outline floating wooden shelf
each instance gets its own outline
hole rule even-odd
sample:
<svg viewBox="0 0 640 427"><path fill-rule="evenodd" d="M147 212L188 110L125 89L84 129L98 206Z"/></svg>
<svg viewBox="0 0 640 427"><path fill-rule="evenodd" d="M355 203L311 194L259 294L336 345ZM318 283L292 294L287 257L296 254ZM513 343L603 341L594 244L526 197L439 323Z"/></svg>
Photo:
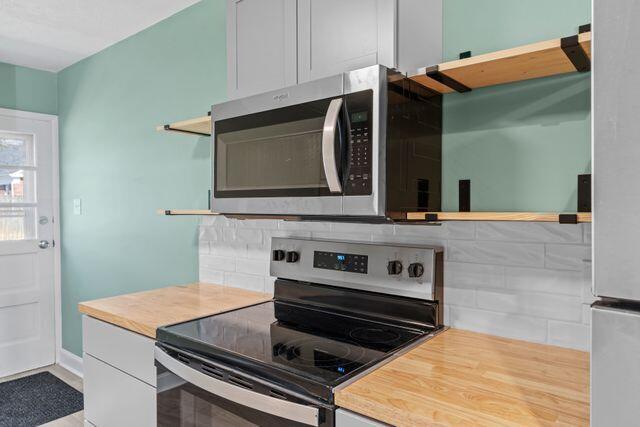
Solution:
<svg viewBox="0 0 640 427"><path fill-rule="evenodd" d="M519 212L411 212L407 214L407 221L419 221L423 222L429 220L430 222L453 221L510 221L533 222L561 222L560 216L569 217L573 217L579 223L588 223L592 222L591 213L541 213ZM160 215L175 216L217 216L221 214L205 210L168 210L160 209L156 212ZM266 217L255 216L251 219L272 219L273 217L264 216ZM290 220L295 220L295 217L289 217Z"/></svg>
<svg viewBox="0 0 640 427"><path fill-rule="evenodd" d="M182 216L199 215L216 216L220 215L220 214L206 210L186 210L158 209L157 211L158 215L175 216Z"/></svg>
<svg viewBox="0 0 640 427"><path fill-rule="evenodd" d="M464 92L473 89L581 71L586 71L590 70L591 50L591 32L587 31L571 37L550 40L444 63L431 67L422 68L417 75L411 77L411 79L431 89L441 93Z"/></svg>
<svg viewBox="0 0 640 427"><path fill-rule="evenodd" d="M191 135L206 136L211 136L211 116L204 116L197 118L181 121L165 125L157 126L156 130L161 131L170 131L189 134Z"/></svg>
<svg viewBox="0 0 640 427"><path fill-rule="evenodd" d="M435 221L506 221L543 222L560 222L560 215L572 216L575 215L577 222L582 223L591 223L591 213L541 213L519 212L436 212L432 213L422 212L407 213L407 220L412 221L424 221L428 219L428 216L436 215Z"/></svg>

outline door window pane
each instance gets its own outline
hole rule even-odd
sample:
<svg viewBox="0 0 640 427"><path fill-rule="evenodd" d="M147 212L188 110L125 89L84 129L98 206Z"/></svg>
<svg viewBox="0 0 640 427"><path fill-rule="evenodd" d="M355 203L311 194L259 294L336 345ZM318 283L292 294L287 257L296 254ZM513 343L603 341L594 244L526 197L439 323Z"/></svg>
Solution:
<svg viewBox="0 0 640 427"><path fill-rule="evenodd" d="M33 137L31 135L7 133L0 131L0 165L5 166L35 166L35 154Z"/></svg>
<svg viewBox="0 0 640 427"><path fill-rule="evenodd" d="M34 239L36 238L36 207L0 207L0 241Z"/></svg>
<svg viewBox="0 0 640 427"><path fill-rule="evenodd" d="M17 168L5 169L0 168L0 203L34 203L36 198L35 195L35 171Z"/></svg>

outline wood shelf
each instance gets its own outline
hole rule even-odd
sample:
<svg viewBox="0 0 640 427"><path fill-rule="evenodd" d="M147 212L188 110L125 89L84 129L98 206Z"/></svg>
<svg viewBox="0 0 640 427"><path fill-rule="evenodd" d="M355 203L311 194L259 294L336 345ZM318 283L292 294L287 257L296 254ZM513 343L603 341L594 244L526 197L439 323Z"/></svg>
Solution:
<svg viewBox="0 0 640 427"><path fill-rule="evenodd" d="M575 216L577 223L590 223L592 220L592 213L542 213L520 212L411 212L407 214L407 222L422 222L426 221L433 222L456 221L509 221L532 222L560 222L560 215ZM221 214L205 210L184 210L158 209L158 215L175 216L217 216ZM267 217L254 216L252 219L271 219L274 217ZM289 217L286 219L295 220L295 217Z"/></svg>
<svg viewBox="0 0 640 427"><path fill-rule="evenodd" d="M463 88L474 89L581 71L586 71L590 70L591 50L591 32L587 31L572 37L554 39L440 64L434 67L428 67L420 69L419 74L410 78L422 85L443 94L468 91ZM583 67L579 67L570 60L571 55L579 65L581 60Z"/></svg>
<svg viewBox="0 0 640 427"><path fill-rule="evenodd" d="M211 116L204 116L202 117L194 118L165 125L157 126L156 131L169 131L201 136L211 136Z"/></svg>
<svg viewBox="0 0 640 427"><path fill-rule="evenodd" d="M591 223L592 213L542 213L520 212L420 212L413 212L407 214L407 221L426 221L429 216L435 215L438 218L433 222L448 221L512 221L535 222L560 222L560 215L575 215L578 223Z"/></svg>

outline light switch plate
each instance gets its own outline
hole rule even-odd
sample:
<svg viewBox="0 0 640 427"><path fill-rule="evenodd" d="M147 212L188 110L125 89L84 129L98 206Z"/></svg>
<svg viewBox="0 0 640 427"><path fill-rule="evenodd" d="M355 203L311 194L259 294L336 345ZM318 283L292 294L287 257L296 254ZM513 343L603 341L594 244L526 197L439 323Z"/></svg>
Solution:
<svg viewBox="0 0 640 427"><path fill-rule="evenodd" d="M82 215L82 200L79 198L75 198L77 199L73 199L73 214L76 215Z"/></svg>

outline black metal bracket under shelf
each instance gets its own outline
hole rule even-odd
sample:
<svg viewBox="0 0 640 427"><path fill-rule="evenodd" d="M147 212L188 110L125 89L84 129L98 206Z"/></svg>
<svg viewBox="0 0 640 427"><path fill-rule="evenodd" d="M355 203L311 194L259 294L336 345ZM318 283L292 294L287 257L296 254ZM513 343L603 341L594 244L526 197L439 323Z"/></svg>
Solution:
<svg viewBox="0 0 640 427"><path fill-rule="evenodd" d="M560 224L578 224L578 215L576 214L559 214L558 219Z"/></svg>
<svg viewBox="0 0 640 427"><path fill-rule="evenodd" d="M463 93L472 91L472 89L468 87L454 79L440 72L439 65L435 65L430 67L426 68L425 72L426 76L446 86L459 93Z"/></svg>
<svg viewBox="0 0 640 427"><path fill-rule="evenodd" d="M165 131L170 131L188 134L193 135L204 136L208 137L211 135L209 134L194 131L179 129L172 128L171 125L167 124L163 126Z"/></svg>
<svg viewBox="0 0 640 427"><path fill-rule="evenodd" d="M587 72L591 70L591 60L582 47L579 42L579 35L575 35L573 36L565 37L561 39L561 48L578 72Z"/></svg>

